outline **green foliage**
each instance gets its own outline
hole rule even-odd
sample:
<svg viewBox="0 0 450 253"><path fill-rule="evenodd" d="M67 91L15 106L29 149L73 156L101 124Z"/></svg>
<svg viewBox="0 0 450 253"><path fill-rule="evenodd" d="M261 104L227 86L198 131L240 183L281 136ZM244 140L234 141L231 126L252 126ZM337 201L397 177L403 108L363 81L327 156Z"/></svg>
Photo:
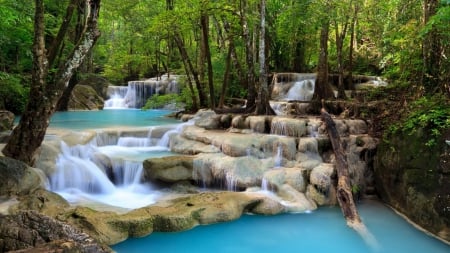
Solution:
<svg viewBox="0 0 450 253"><path fill-rule="evenodd" d="M146 103L142 109L160 109L169 104L172 104L179 105L181 101L180 100L180 96L177 94L166 94L162 95L156 94L154 95L148 99Z"/></svg>
<svg viewBox="0 0 450 253"><path fill-rule="evenodd" d="M443 131L450 128L450 101L444 96L439 94L429 98L423 97L413 103L410 108L410 112L401 123L393 124L388 128L387 134L395 134L401 132L411 135L420 129L422 131L426 131L425 136L429 137L425 145L428 146L435 146Z"/></svg>
<svg viewBox="0 0 450 253"><path fill-rule="evenodd" d="M18 75L14 75L3 72L0 72L0 108L10 111L17 115L22 113L24 110L27 102L27 98L29 90L28 88L21 86L23 81Z"/></svg>

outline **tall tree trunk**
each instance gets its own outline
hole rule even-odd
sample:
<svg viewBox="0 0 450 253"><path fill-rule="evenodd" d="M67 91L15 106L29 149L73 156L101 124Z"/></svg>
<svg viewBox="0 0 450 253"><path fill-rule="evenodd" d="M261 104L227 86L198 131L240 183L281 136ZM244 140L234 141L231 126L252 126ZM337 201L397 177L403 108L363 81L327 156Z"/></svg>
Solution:
<svg viewBox="0 0 450 253"><path fill-rule="evenodd" d="M318 68L317 79L316 77L315 88L313 97L315 100L328 99L334 96L330 86L328 83L328 47L329 25L329 21L327 18L322 25L320 39L320 48Z"/></svg>
<svg viewBox="0 0 450 253"><path fill-rule="evenodd" d="M250 37L250 33L247 20L246 14L248 9L246 0L241 0L240 17L240 22L242 29L242 34L245 45L246 62L247 68L247 80L246 78L247 86L247 102L246 107L248 111L252 111L255 106L256 98L257 94L255 84L255 75L253 54L252 41Z"/></svg>
<svg viewBox="0 0 450 253"><path fill-rule="evenodd" d="M218 106L219 108L223 108L224 106L224 102L226 94L226 91L228 87L230 72L231 59L232 55L232 50L233 50L231 46L229 46L228 49L226 61L225 66L225 70L223 80L222 88Z"/></svg>
<svg viewBox="0 0 450 253"><path fill-rule="evenodd" d="M202 36L203 44L202 42L204 52L204 56L206 60L207 65L208 81L209 92L210 98L210 107L211 109L215 109L215 96L213 80L213 73L209 43L209 17L204 12L201 16L201 20Z"/></svg>
<svg viewBox="0 0 450 253"><path fill-rule="evenodd" d="M45 44L44 39L45 35L44 14L44 0L35 0L35 13L33 51L33 62L32 81L30 90L29 101L18 125L13 131L8 142L3 150L3 154L7 156L24 162L30 165L34 164L36 153L43 140L51 118L56 108L56 104L67 85L74 72L80 65L91 48L92 48L100 34L97 28L97 19L99 14L100 4L100 0L85 0L90 11L87 20L87 28L83 34L82 38L76 46L67 60L63 67L58 70L56 77L52 83L47 83L46 78L48 74L48 60L45 54Z"/></svg>
<svg viewBox="0 0 450 253"><path fill-rule="evenodd" d="M344 26L340 32L339 29L339 25L337 21L335 21L335 31L336 49L337 53L338 75L338 92L337 97L341 99L346 99L345 89L344 84L344 76L343 55L343 48L344 40L346 35L348 24L348 18L346 18Z"/></svg>
<svg viewBox="0 0 450 253"><path fill-rule="evenodd" d="M200 107L206 107L206 97L203 91L202 85L200 81L198 73L195 69L189 56L185 47L184 42L179 34L176 32L174 36L174 38L180 53L183 60L184 61L186 61L188 69L189 69L190 73L185 73L188 75L192 75L193 78L196 86L199 98Z"/></svg>
<svg viewBox="0 0 450 253"><path fill-rule="evenodd" d="M267 77L266 64L265 57L266 59L265 48L265 30L266 2L265 0L261 0L260 28L259 51L259 86L258 99L256 109L256 113L259 115L265 114L268 115L273 115L275 114L273 110L270 105L269 89L268 84Z"/></svg>
<svg viewBox="0 0 450 253"><path fill-rule="evenodd" d="M354 12L351 23L350 29L351 33L350 38L349 56L349 60L348 79L350 89L354 90L355 88L353 84L353 55L355 43L355 30L359 8L358 3L355 3L354 8Z"/></svg>

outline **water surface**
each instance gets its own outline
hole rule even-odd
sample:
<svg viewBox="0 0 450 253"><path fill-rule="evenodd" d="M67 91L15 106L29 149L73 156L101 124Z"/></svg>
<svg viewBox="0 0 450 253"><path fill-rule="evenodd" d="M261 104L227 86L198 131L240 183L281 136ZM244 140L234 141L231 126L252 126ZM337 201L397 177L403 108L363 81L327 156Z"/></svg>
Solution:
<svg viewBox="0 0 450 253"><path fill-rule="evenodd" d="M205 226L199 226L187 231L166 233L156 232L144 238L133 238L112 247L117 253L134 253L153 252L176 253L186 252L207 253L251 253L256 252L293 253L309 252L322 253L334 252L363 253L450 253L450 246L418 230L387 207L377 201L367 200L358 206L362 219L377 241L378 247L370 246L353 230L347 226L341 212L338 207L322 207L312 213L296 214L285 214L273 216L245 215L236 221Z"/></svg>
<svg viewBox="0 0 450 253"><path fill-rule="evenodd" d="M56 112L52 117L50 123L50 127L71 129L72 130L80 130L104 128L115 127L141 127L162 125L179 123L179 121L165 116L173 111L165 110L151 110L129 109L117 109L115 110L85 111Z"/></svg>

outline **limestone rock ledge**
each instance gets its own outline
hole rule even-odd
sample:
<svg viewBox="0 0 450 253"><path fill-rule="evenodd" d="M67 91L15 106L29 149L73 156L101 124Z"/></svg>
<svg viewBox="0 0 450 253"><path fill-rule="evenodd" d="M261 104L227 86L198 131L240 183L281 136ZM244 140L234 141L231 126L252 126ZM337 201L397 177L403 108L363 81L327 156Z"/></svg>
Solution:
<svg viewBox="0 0 450 253"><path fill-rule="evenodd" d="M110 248L104 245L99 244L91 237L87 234L82 232L74 227L33 211L25 211L12 215L0 215L0 252L12 251L19 252L74 252L93 253L112 252Z"/></svg>

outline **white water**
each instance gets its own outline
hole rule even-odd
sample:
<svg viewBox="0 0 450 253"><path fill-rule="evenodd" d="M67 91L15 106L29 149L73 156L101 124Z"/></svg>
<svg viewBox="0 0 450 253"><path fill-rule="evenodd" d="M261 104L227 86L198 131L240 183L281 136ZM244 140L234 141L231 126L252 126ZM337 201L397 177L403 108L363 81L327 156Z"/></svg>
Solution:
<svg viewBox="0 0 450 253"><path fill-rule="evenodd" d="M150 135L146 137L118 137L112 134L99 132L94 140L85 145L77 145L70 147L62 141L61 146L62 153L57 158L55 173L50 176L50 186L51 190L58 193L72 203L102 203L107 205L130 209L146 206L155 202L160 194L151 184L142 182L143 168L143 160L158 154L168 155L169 150L168 146L152 145Z"/></svg>
<svg viewBox="0 0 450 253"><path fill-rule="evenodd" d="M111 109L142 108L145 104L148 98L156 94L160 94L179 93L178 81L179 76L173 75L169 76L165 75L158 79L152 78L142 81L132 81L128 82L128 86L108 86L108 93L109 99L105 101L104 109Z"/></svg>
<svg viewBox="0 0 450 253"><path fill-rule="evenodd" d="M289 101L293 100L302 101L309 101L312 99L314 92L315 84L315 80L313 79L308 79L306 80L298 81L294 83L294 84L288 91L284 99L285 100Z"/></svg>

